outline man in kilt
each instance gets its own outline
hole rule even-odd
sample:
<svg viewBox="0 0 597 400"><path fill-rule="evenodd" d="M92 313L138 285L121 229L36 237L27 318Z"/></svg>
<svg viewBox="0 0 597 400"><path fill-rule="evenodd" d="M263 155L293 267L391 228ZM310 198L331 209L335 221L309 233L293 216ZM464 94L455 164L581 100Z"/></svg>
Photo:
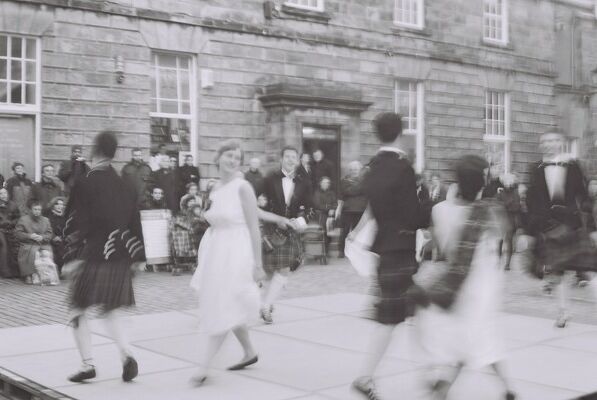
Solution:
<svg viewBox="0 0 597 400"><path fill-rule="evenodd" d="M414 309L413 301L418 288L411 277L417 272L418 266L415 256L416 230L425 225L429 218L430 208L424 210L418 199L415 173L403 149L401 116L395 113L380 113L375 119L374 126L375 133L382 145L371 161L364 177L363 187L371 212L377 223L378 228L370 251L379 255L377 274L378 295L375 318L380 325L372 338L372 347L360 377L353 382L353 388L369 400L379 400L374 384L373 376L392 338L394 328L408 317Z"/></svg>
<svg viewBox="0 0 597 400"><path fill-rule="evenodd" d="M66 246L64 271L72 276L70 303L72 310L72 324L75 340L83 362L82 368L67 379L73 382L81 382L96 376L92 355L91 333L86 313L91 306L97 306L105 318L108 330L119 349L123 366L122 379L126 382L132 380L138 373L137 363L133 357L116 315L117 308L135 305L132 281L132 262L144 258L143 243L140 239L140 222L135 193L116 172L111 164L117 148L117 140L115 134L108 132L102 132L96 136L93 148L91 171L81 178L72 189L67 210L67 222L64 230Z"/></svg>
<svg viewBox="0 0 597 400"><path fill-rule="evenodd" d="M540 136L540 148L543 154L542 161L531 167L530 182L527 198L528 218L528 227L531 235L535 237L536 274L542 276L544 271L547 272L548 285L556 285L559 310L556 326L564 327L567 321L566 308L566 285L562 282L566 270L596 271L597 258L589 234L594 228L592 223L583 223L583 213L592 211L591 203L588 193L584 176L578 163L568 155L563 153L565 136L553 128ZM586 218L585 221L592 222L592 218Z"/></svg>
<svg viewBox="0 0 597 400"><path fill-rule="evenodd" d="M262 319L268 324L273 322L272 316L273 304L279 296L287 282L290 272L295 270L301 264L303 257L303 251L299 234L296 229L288 228L286 224L265 224L263 228L264 235L263 258L263 266L267 276L267 282L264 282L265 288L263 306L261 312ZM288 146L281 151L281 169L273 172L264 179L264 193L269 202L264 210L292 220L302 216L312 208L312 199L311 186L308 178L296 174L296 169L298 165L298 149ZM300 224L295 224L297 230Z"/></svg>

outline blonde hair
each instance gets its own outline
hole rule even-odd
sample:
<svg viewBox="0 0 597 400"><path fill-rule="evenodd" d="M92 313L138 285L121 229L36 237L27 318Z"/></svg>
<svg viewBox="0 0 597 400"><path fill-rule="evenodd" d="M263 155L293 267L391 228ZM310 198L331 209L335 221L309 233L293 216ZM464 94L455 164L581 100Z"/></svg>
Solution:
<svg viewBox="0 0 597 400"><path fill-rule="evenodd" d="M236 139L230 139L221 143L217 150L215 159L214 160L216 164L218 163L220 158L224 152L232 150L240 150L241 156L241 166L244 162L244 152L241 145L240 141Z"/></svg>

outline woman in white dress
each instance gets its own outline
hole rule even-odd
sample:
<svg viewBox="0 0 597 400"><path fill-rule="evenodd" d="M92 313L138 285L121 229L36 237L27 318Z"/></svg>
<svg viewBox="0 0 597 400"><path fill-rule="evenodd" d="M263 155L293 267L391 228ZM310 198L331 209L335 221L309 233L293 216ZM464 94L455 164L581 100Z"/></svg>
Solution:
<svg viewBox="0 0 597 400"><path fill-rule="evenodd" d="M256 282L264 276L262 264L261 238L259 229L258 216L271 222L283 224L290 223L285 218L259 213L255 195L251 185L238 172L244 156L239 142L232 140L222 143L217 152L216 160L220 179L211 190L204 215L210 226L205 233L200 244L198 254L198 266L190 284L199 292L199 316L200 330L207 334L208 342L202 357L199 371L192 377L192 383L198 387L205 382L211 362L221 347L229 331L233 332L243 348L244 356L239 363L229 368L229 370L239 370L257 362L258 357L249 336L248 324L259 317L260 303L260 293Z"/></svg>
<svg viewBox="0 0 597 400"><path fill-rule="evenodd" d="M498 205L489 201L478 199L484 180L485 161L477 156L465 156L457 163L458 195L455 199L438 204L432 211L432 233L442 259L447 261L433 266L445 268L439 271L431 284L420 283L428 288L431 305L419 313L422 344L431 357L439 375L433 389L437 399L445 399L450 388L464 365L475 368L491 365L506 388L505 400L514 400L515 396L508 381L499 364L502 352L496 325L502 294L502 263L499 252L499 245L504 227L505 216Z"/></svg>

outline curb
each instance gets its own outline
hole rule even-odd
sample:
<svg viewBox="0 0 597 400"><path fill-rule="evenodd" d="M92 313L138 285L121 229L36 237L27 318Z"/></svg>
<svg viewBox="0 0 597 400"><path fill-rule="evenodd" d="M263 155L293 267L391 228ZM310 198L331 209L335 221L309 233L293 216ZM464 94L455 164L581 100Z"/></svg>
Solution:
<svg viewBox="0 0 597 400"><path fill-rule="evenodd" d="M0 398L3 396L9 399L22 400L76 400L76 399L46 387L3 368L0 367Z"/></svg>

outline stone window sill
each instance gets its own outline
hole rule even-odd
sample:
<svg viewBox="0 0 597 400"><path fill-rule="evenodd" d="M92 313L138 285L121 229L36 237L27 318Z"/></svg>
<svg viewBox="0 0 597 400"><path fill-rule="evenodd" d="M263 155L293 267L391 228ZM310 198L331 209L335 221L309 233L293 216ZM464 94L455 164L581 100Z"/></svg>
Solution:
<svg viewBox="0 0 597 400"><path fill-rule="evenodd" d="M488 39L482 38L481 41L481 45L483 45L489 47L512 51L514 50L514 47L511 42L506 43L494 41Z"/></svg>
<svg viewBox="0 0 597 400"><path fill-rule="evenodd" d="M310 22L323 23L328 23L331 18L330 14L324 11L309 10L291 6L286 4L282 4L281 9L281 13L285 16L294 17L295 19L302 20Z"/></svg>
<svg viewBox="0 0 597 400"><path fill-rule="evenodd" d="M419 28L399 25L395 23L394 24L391 29L393 34L399 36L405 34L405 33L410 34L414 34L422 36L426 36L428 37L432 35L431 30L426 27Z"/></svg>

